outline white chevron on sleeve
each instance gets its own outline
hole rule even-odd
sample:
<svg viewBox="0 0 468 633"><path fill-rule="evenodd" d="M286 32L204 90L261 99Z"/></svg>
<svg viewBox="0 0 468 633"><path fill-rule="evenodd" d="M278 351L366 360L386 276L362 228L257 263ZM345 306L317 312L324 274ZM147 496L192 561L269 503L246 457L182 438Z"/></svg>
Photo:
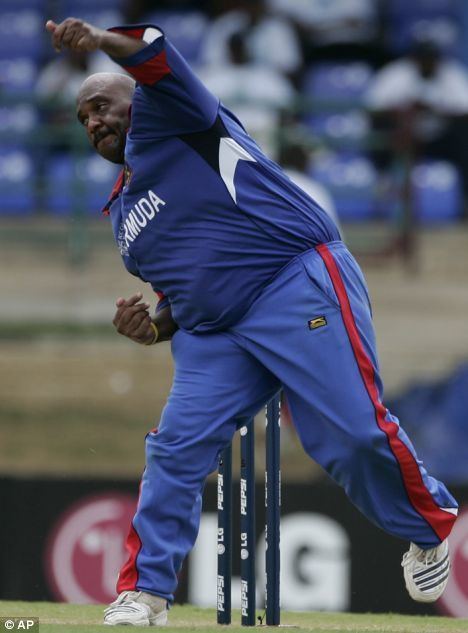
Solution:
<svg viewBox="0 0 468 633"><path fill-rule="evenodd" d="M236 196L236 192L234 182L235 171L239 160L246 160L252 162L256 162L254 158L232 138L228 137L224 137L220 139L219 156L219 166L220 174L234 202L237 203Z"/></svg>
<svg viewBox="0 0 468 633"><path fill-rule="evenodd" d="M148 44L150 44L164 35L163 34L160 30L152 27L149 27L145 29L142 40Z"/></svg>

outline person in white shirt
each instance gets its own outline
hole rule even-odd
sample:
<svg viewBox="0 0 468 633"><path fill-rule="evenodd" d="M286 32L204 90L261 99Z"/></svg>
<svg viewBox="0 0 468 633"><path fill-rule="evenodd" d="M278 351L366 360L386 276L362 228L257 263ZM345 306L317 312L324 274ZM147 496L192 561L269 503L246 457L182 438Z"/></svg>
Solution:
<svg viewBox="0 0 468 633"><path fill-rule="evenodd" d="M222 14L212 22L207 34L201 53L202 64L219 66L230 61L229 39L233 34L241 32L246 33L246 44L250 58L256 64L270 67L287 75L292 75L299 70L303 62L301 46L295 30L288 20L280 16L272 15L267 12L264 5L264 0L240 0L236 5L235 9Z"/></svg>
<svg viewBox="0 0 468 633"><path fill-rule="evenodd" d="M436 46L428 42L416 46L412 55L395 61L389 64L377 73L367 95L367 104L373 111L385 111L409 108L416 105L443 116L451 116L466 115L468 111L468 73L464 66L455 60L442 57Z"/></svg>
<svg viewBox="0 0 468 633"><path fill-rule="evenodd" d="M228 107L236 112L248 132L271 158L276 156L277 133L281 111L290 108L295 97L295 91L290 81L276 69L251 60L248 47L248 33L238 32L231 35L227 42L228 58L225 63L200 69L198 73L206 86Z"/></svg>
<svg viewBox="0 0 468 633"><path fill-rule="evenodd" d="M437 158L452 161L459 169L467 199L468 197L468 155L466 148L468 141L468 70L456 60L444 57L436 44L428 40L416 43L410 55L389 64L377 73L366 96L367 106L373 115L375 129L390 133L393 144L393 151L403 150L414 157ZM376 152L376 157L379 167L387 167L392 155L389 150Z"/></svg>
<svg viewBox="0 0 468 633"><path fill-rule="evenodd" d="M288 18L295 24L303 39L309 62L330 59L340 60L359 59L365 60L374 65L381 65L386 56L380 36L382 25L380 0L267 0L271 11Z"/></svg>

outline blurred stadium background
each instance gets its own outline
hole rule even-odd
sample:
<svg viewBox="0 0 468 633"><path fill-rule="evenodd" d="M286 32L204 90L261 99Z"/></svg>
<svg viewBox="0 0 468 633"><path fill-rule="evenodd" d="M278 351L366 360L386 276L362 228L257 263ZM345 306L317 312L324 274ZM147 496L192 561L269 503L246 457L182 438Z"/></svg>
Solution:
<svg viewBox="0 0 468 633"><path fill-rule="evenodd" d="M0 486L2 501L0 598L106 601L112 597L115 572L123 555L122 544L143 464L143 437L157 422L170 385L172 368L168 344L147 351L115 335L111 323L116 297L146 288L125 273L106 218L100 213L117 175L116 168L91 153L74 114L74 96L81 81L91 72L116 68L101 55L55 55L44 30L45 20L77 16L102 27L148 21L161 26L214 92L238 114L256 140L339 220L346 240L363 266L371 289L386 395L434 475L442 477L468 505L468 386L467 285L468 263L468 3L463 0L158 0L0 0L0 458ZM404 595L398 560L403 547L365 523L343 497L303 455L291 427L284 428L282 449L285 515L285 608L379 610L433 613L434 607L417 607ZM215 601L213 512L214 488L209 484L200 541L183 574L179 599L205 604ZM454 539L456 574L444 603L435 610L468 617L468 520L461 520ZM388 574L386 596L372 582L384 564ZM208 576L203 575L207 556L214 561ZM363 570L358 563L365 556L372 568Z"/></svg>

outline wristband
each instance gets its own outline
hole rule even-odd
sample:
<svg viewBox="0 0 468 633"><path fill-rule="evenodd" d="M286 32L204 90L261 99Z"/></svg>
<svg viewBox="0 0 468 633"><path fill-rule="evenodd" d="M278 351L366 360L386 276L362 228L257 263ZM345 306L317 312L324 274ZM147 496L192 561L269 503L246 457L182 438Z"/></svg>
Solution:
<svg viewBox="0 0 468 633"><path fill-rule="evenodd" d="M152 322L151 320L150 325L153 331L153 339L150 341L145 343L146 346L150 346L156 344L158 340L159 336L159 331L156 325L153 321Z"/></svg>

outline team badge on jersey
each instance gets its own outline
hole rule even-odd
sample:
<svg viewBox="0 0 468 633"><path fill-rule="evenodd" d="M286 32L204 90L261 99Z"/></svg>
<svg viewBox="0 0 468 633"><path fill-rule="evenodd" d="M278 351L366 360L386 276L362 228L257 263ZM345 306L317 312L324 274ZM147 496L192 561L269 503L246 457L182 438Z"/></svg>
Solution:
<svg viewBox="0 0 468 633"><path fill-rule="evenodd" d="M133 171L126 162L124 168L124 186L128 186L132 177L133 173Z"/></svg>
<svg viewBox="0 0 468 633"><path fill-rule="evenodd" d="M325 316L319 316L308 321L308 326L310 330L318 329L319 328L327 325L327 321Z"/></svg>

